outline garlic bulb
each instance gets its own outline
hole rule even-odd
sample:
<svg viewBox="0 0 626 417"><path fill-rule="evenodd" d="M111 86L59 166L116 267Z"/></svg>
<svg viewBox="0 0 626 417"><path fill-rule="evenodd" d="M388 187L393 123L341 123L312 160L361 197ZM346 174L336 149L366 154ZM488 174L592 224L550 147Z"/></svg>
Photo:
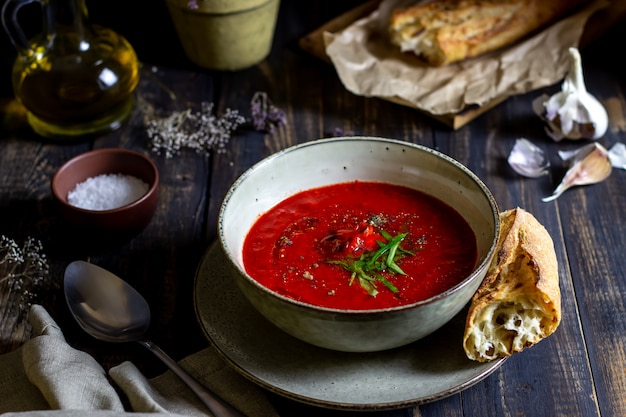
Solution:
<svg viewBox="0 0 626 417"><path fill-rule="evenodd" d="M570 68L563 83L561 92L550 97L544 95L534 100L533 107L535 113L541 117L546 124L546 133L557 142L563 139L598 139L604 135L608 127L608 114L603 105L593 96L587 92L583 76L581 58L577 48L569 48L571 63Z"/></svg>
<svg viewBox="0 0 626 417"><path fill-rule="evenodd" d="M552 195L542 199L542 201L546 202L554 200L559 197L562 193L573 186L593 184L600 182L608 178L612 171L612 164L607 150L601 145L597 143L592 143L572 152L567 153L565 152L559 153L563 159L571 159L571 164L563 179L554 191Z"/></svg>

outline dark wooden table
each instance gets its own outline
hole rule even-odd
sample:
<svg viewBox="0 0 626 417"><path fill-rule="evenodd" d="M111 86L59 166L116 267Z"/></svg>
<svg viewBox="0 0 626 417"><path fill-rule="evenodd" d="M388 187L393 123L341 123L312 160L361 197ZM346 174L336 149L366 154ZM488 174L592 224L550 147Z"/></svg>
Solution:
<svg viewBox="0 0 626 417"><path fill-rule="evenodd" d="M533 214L552 234L559 263L564 318L556 333L536 346L510 358L495 373L465 391L419 407L373 413L377 416L626 416L626 201L626 171L617 170L603 183L569 190L553 203L540 201L561 181L565 168L556 151L580 147L581 142L554 142L546 136L529 103L540 94L557 92L559 84L509 99L457 131L408 108L379 99L358 97L345 90L332 67L298 49L298 39L359 2L311 2L283 1L271 57L255 67L235 73L215 73L192 66L184 56L162 2L112 0L107 2L88 2L92 20L114 28L130 40L145 66L137 94L165 111L179 110L213 101L219 114L229 107L247 114L252 93L265 90L277 106L287 111L288 124L272 135L241 128L230 140L226 153L204 156L187 151L169 160L151 151L140 112L136 111L128 124L115 133L90 141L71 144L50 143L33 135L26 127L3 115L3 129L0 138L0 233L20 243L30 236L41 240L50 264L52 278L60 284L65 266L74 259L89 259L127 279L148 298L154 314L149 336L177 360L208 345L196 320L192 296L195 271L203 254L215 239L218 207L229 186L244 170L267 155L292 145L332 135L339 130L347 134L382 136L430 146L462 162L482 178L495 195L501 210L520 206ZM161 174L160 206L152 222L140 235L113 247L97 247L98 237L76 244L68 240L62 220L56 215L50 191L50 178L63 162L90 149L105 147L125 147L151 156ZM626 143L626 69L621 58L626 27L623 22L582 50L587 87L609 108L610 129L600 141L607 148L618 142ZM106 368L130 359L149 377L165 371L163 365L134 344L113 345L95 341L83 333L69 315L60 289L39 294L38 302L44 305L65 331L69 343L92 354ZM551 175L528 180L512 172L505 159L519 137L527 138L544 148L552 163ZM0 282L0 354L13 350L30 337L30 328L23 316L15 316L15 297ZM268 394L282 416L350 416L358 413L315 408ZM2 33L0 80L3 105L12 98L9 76L14 51Z"/></svg>

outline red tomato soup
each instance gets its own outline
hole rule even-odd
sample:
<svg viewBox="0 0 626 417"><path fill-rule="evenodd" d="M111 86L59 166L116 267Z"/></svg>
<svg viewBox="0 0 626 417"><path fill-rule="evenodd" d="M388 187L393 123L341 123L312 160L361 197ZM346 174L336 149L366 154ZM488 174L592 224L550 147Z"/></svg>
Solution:
<svg viewBox="0 0 626 417"><path fill-rule="evenodd" d="M406 187L382 183L357 181L321 187L300 192L279 203L256 221L245 239L243 250L244 266L249 275L266 287L287 297L307 303L331 308L360 310L396 307L427 299L456 285L473 271L477 256L476 238L469 225L454 209L434 197Z"/></svg>

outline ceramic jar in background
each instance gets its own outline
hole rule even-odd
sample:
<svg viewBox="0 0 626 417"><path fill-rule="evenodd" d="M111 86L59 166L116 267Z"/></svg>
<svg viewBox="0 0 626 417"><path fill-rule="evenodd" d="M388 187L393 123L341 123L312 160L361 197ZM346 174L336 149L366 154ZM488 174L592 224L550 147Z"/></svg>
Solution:
<svg viewBox="0 0 626 417"><path fill-rule="evenodd" d="M194 64L208 69L230 71L245 69L262 61L269 53L271 49L280 1L276 0L166 0L170 15L186 55Z"/></svg>

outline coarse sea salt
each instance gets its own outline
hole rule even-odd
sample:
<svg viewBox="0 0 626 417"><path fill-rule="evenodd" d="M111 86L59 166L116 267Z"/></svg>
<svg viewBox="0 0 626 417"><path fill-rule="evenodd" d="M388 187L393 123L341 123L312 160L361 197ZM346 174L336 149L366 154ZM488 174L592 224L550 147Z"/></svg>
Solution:
<svg viewBox="0 0 626 417"><path fill-rule="evenodd" d="M70 191L67 198L70 205L83 209L100 211L115 209L126 205L138 200L147 193L150 186L140 179L130 175L116 174L103 174L93 177L91 177L76 185L74 189Z"/></svg>

